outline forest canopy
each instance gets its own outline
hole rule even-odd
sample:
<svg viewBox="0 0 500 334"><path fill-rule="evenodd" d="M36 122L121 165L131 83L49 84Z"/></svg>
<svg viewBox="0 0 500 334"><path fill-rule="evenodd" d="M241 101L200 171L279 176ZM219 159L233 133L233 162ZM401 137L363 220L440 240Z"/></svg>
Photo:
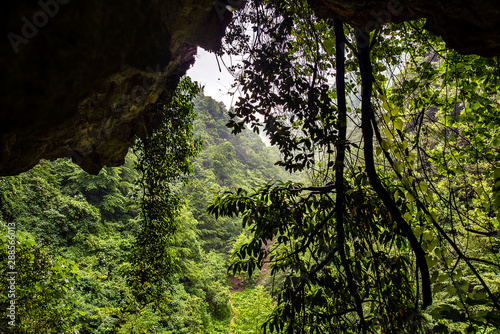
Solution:
<svg viewBox="0 0 500 334"><path fill-rule="evenodd" d="M227 112L222 104L198 92L198 87L184 78L178 89L175 102L168 106L165 115L175 109L177 118L166 117L162 126L147 144L154 147L144 148L145 140L137 142L136 150L128 153L124 166L114 168L106 167L97 175L91 175L67 159L44 161L28 172L17 176L0 178L1 221L0 226L0 281L0 330L10 333L152 333L190 334L199 333L244 333L247 328L259 328L261 324L253 321L260 304L261 315L257 319L264 319L273 300L262 286L254 290L255 282L246 282L246 291L231 293L226 262L232 249L249 235L236 217L217 220L207 213L207 203L213 201L215 191L237 187L253 187L270 179L286 179L291 176L273 164L279 156L275 148L266 147L258 135L249 131L233 137L225 125L228 121ZM15 319L7 317L11 298L15 298ZM10 291L11 273L10 265L16 269L15 289ZM9 262L12 251L10 241L15 234L15 263ZM171 163L173 154L179 158L176 164ZM239 309L236 317L231 301ZM149 191L146 186L154 182L155 186ZM174 138L177 145L169 145ZM231 325L234 316L238 321ZM156 154L163 159L153 159Z"/></svg>

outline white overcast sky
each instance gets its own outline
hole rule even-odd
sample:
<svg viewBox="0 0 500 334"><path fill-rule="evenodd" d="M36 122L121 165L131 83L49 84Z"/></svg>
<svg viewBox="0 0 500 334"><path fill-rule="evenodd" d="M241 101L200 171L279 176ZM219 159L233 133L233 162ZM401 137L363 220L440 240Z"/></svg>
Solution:
<svg viewBox="0 0 500 334"><path fill-rule="evenodd" d="M204 94L224 103L228 109L236 102L236 97L233 97L228 94L234 79L225 67L223 63L219 60L220 70L216 58L215 54L206 51L198 47L198 54L194 65L188 70L187 75L191 77L194 80L199 82L203 87L205 85ZM225 59L226 64L228 65L229 59Z"/></svg>
<svg viewBox="0 0 500 334"><path fill-rule="evenodd" d="M230 96L227 92L236 90L230 88L235 79L233 77L228 71L219 58L220 70L215 55L200 48L198 48L198 54L194 65L188 70L187 75L204 86L204 95L212 97L215 101L223 102L228 110L235 104L239 95ZM269 140L262 131L259 135L266 146L270 145ZM226 65L229 66L231 61L229 58L225 58Z"/></svg>

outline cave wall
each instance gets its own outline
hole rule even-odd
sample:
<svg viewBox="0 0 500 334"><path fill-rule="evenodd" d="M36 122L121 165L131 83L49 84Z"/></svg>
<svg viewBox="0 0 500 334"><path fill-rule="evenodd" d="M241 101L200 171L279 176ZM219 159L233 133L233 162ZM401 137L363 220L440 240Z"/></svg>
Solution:
<svg viewBox="0 0 500 334"><path fill-rule="evenodd" d="M8 1L0 3L0 28L3 36L0 45L0 68L2 75L0 81L0 175L14 175L31 168L41 159L55 159L59 157L72 157L86 172L97 173L104 165L116 166L121 164L136 135L145 136L155 127L164 104L168 103L179 79L194 61L197 45L210 50L217 50L231 15L223 5L215 6L212 0L165 1L155 0L118 0L96 1L72 0L42 0L38 1Z"/></svg>
<svg viewBox="0 0 500 334"><path fill-rule="evenodd" d="M231 15L223 1L241 6L241 0L192 0L180 1L158 0L7 0L0 3L0 30L3 36L0 45L0 175L13 175L30 169L42 159L70 157L89 173L96 173L104 166L116 166L123 163L124 157L136 136L144 137L157 125L162 107L169 102L179 79L193 62L197 44L209 50L217 50ZM485 56L500 56L500 8L495 0L307 0L320 18L339 18L364 30L373 30L380 24L423 18L427 18L427 28L444 39L452 47L463 53L475 53Z"/></svg>
<svg viewBox="0 0 500 334"><path fill-rule="evenodd" d="M500 56L500 3L496 0L307 0L311 7L320 18L339 18L366 31L374 30L378 25L393 22L397 23L422 18L426 18L426 29L435 34L441 36L448 46L463 54L476 54L487 57Z"/></svg>

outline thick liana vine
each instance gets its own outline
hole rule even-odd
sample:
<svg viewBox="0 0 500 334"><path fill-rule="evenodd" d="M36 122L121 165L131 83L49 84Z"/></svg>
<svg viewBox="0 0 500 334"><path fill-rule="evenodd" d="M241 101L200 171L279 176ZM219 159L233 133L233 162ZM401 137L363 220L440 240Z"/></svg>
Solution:
<svg viewBox="0 0 500 334"><path fill-rule="evenodd" d="M130 284L136 289L137 299L145 302L158 301L168 284L168 279L176 270L177 265L176 256L169 246L177 229L177 218L182 202L181 198L172 186L175 181L185 181L191 172L192 160L198 153L203 145L201 139L195 139L192 130L192 122L196 115L193 110L193 100L200 91L199 85L191 81L189 77L184 77L180 82L169 104L163 107L163 113L160 125L150 136L137 140L134 149L138 159L136 168L141 173L138 181L139 189L140 207L143 214L143 218L131 259L133 268L129 278Z"/></svg>

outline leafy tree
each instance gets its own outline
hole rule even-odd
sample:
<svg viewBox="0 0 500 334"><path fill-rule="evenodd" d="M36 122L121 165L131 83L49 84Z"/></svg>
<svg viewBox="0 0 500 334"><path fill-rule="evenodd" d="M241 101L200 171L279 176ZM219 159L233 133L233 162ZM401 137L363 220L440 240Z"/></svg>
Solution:
<svg viewBox="0 0 500 334"><path fill-rule="evenodd" d="M84 333L146 332L150 331L180 333L228 333L231 314L227 272L227 253L233 241L242 230L238 219L232 218L217 221L206 212L206 206L215 196L209 189L226 189L225 183L217 177L209 160L213 152L224 152L224 147L233 147L232 159L221 159L230 184L252 185L277 176L284 172L273 165L274 149L265 147L257 135L248 131L238 137L230 136L225 124L228 119L227 112L222 105L207 97L200 95L194 100L198 119L192 120L194 136L204 136L206 150L198 156L190 158L195 175L172 180L169 184L171 195L178 198L178 206L171 221L173 233L167 236L168 251L174 258L175 268L158 283L147 281L146 287L130 284L131 273L137 273L136 263L131 262L131 251L137 251L136 236L144 222L140 209L141 184L135 181L142 176L135 168L141 153L128 153L124 167L104 168L99 175L88 175L69 160L43 161L33 169L20 175L0 179L1 211L8 221L13 220L21 236L33 235L20 241L26 272L34 272L37 277L17 276L23 287L21 312L27 315L21 319L24 325L19 332L28 332L43 327L42 331L53 332L77 331ZM253 176L249 174L255 152L261 156L263 169ZM25 303L25 298L37 298L33 304ZM106 198L118 198L117 203L107 202ZM205 123L216 128L216 132L207 129ZM49 289L43 276L51 278ZM219 138L220 133L227 133L227 138ZM43 297L39 295L39 287L44 289ZM67 277L60 280L59 271ZM154 289L146 290L154 284Z"/></svg>
<svg viewBox="0 0 500 334"><path fill-rule="evenodd" d="M1 256L0 267L1 274L0 295L0 306L3 310L0 319L0 328L3 332L12 333L73 333L81 327L77 322L79 313L77 302L73 295L75 284L79 278L77 267L72 261L50 255L43 247L36 243L32 236L25 232L17 231L16 223L11 221L7 223L1 221L0 226L0 252ZM8 311L13 308L13 312Z"/></svg>
<svg viewBox="0 0 500 334"><path fill-rule="evenodd" d="M0 185L2 212L7 218L13 220L26 231L33 233L49 245L61 247L72 245L74 238L81 238L97 231L98 225L101 218L99 210L90 204L80 195L70 196L62 193L57 183L47 175L51 172L38 166L23 175L0 179Z"/></svg>
<svg viewBox="0 0 500 334"><path fill-rule="evenodd" d="M243 131L239 136L229 136L229 130L225 125L229 119L227 110L220 104L209 97L199 95L195 101L194 108L197 114L197 118L194 122L194 132L204 139L204 150L193 160L193 168L194 172L189 186L184 187L184 193L189 208L197 222L197 232L200 238L200 244L206 251L215 250L225 254L229 250L235 238L242 230L240 220L233 218L225 218L217 220L212 216L207 214L206 207L213 199L215 191L222 189L231 189L237 186L254 186L268 180L289 178L290 174L273 164L277 157L276 148L265 147L257 134L250 131Z"/></svg>
<svg viewBox="0 0 500 334"><path fill-rule="evenodd" d="M276 291L277 303L273 314L263 326L271 331L293 333L446 332L461 328L472 332L500 326L500 309L496 279L485 280L485 275L497 277L500 264L494 250L498 247L498 220L493 219L499 205L491 200L499 196L494 171L499 169L497 88L500 79L497 60L461 55L445 47L440 39L426 33L421 21L380 27L369 33L336 20L316 20L304 1L251 1L228 31L226 52L247 55L240 68L239 84L242 94L228 124L236 134L249 125L255 132L263 129L283 155L278 164L291 171L310 171L312 177L309 184L269 182L251 191L241 189L220 194L208 210L216 216L243 215L243 223L253 234L252 239L237 251L238 260L231 265L234 272L245 271L251 275L269 262L272 273L285 273L283 289ZM449 283L447 305L436 301L444 281ZM456 175L464 175L460 182L451 182ZM254 40L246 35L249 30L255 33Z"/></svg>
<svg viewBox="0 0 500 334"><path fill-rule="evenodd" d="M176 266L175 255L168 247L177 228L176 219L180 209L181 199L172 187L172 182L176 180L187 180L186 176L192 171L191 159L198 154L202 143L201 139L193 139L192 122L195 117L193 110L193 100L199 91L199 87L187 77L181 80L169 106L165 106L164 114L159 128L146 138L138 139L134 149L138 157L137 168L141 176L139 182L142 192L140 196L140 206L144 217L136 239L136 245L132 253L131 260L133 271L128 278L131 285L137 292L138 302L147 303L153 300L158 304L160 297L163 293L168 276L174 272Z"/></svg>
<svg viewBox="0 0 500 334"><path fill-rule="evenodd" d="M232 298L233 306L236 310L236 314L234 319L234 323L231 324L231 328L234 334L261 334L263 331L260 325L266 318L272 310L273 305L273 301L262 286L258 286L253 289L246 289L243 291L234 293Z"/></svg>

